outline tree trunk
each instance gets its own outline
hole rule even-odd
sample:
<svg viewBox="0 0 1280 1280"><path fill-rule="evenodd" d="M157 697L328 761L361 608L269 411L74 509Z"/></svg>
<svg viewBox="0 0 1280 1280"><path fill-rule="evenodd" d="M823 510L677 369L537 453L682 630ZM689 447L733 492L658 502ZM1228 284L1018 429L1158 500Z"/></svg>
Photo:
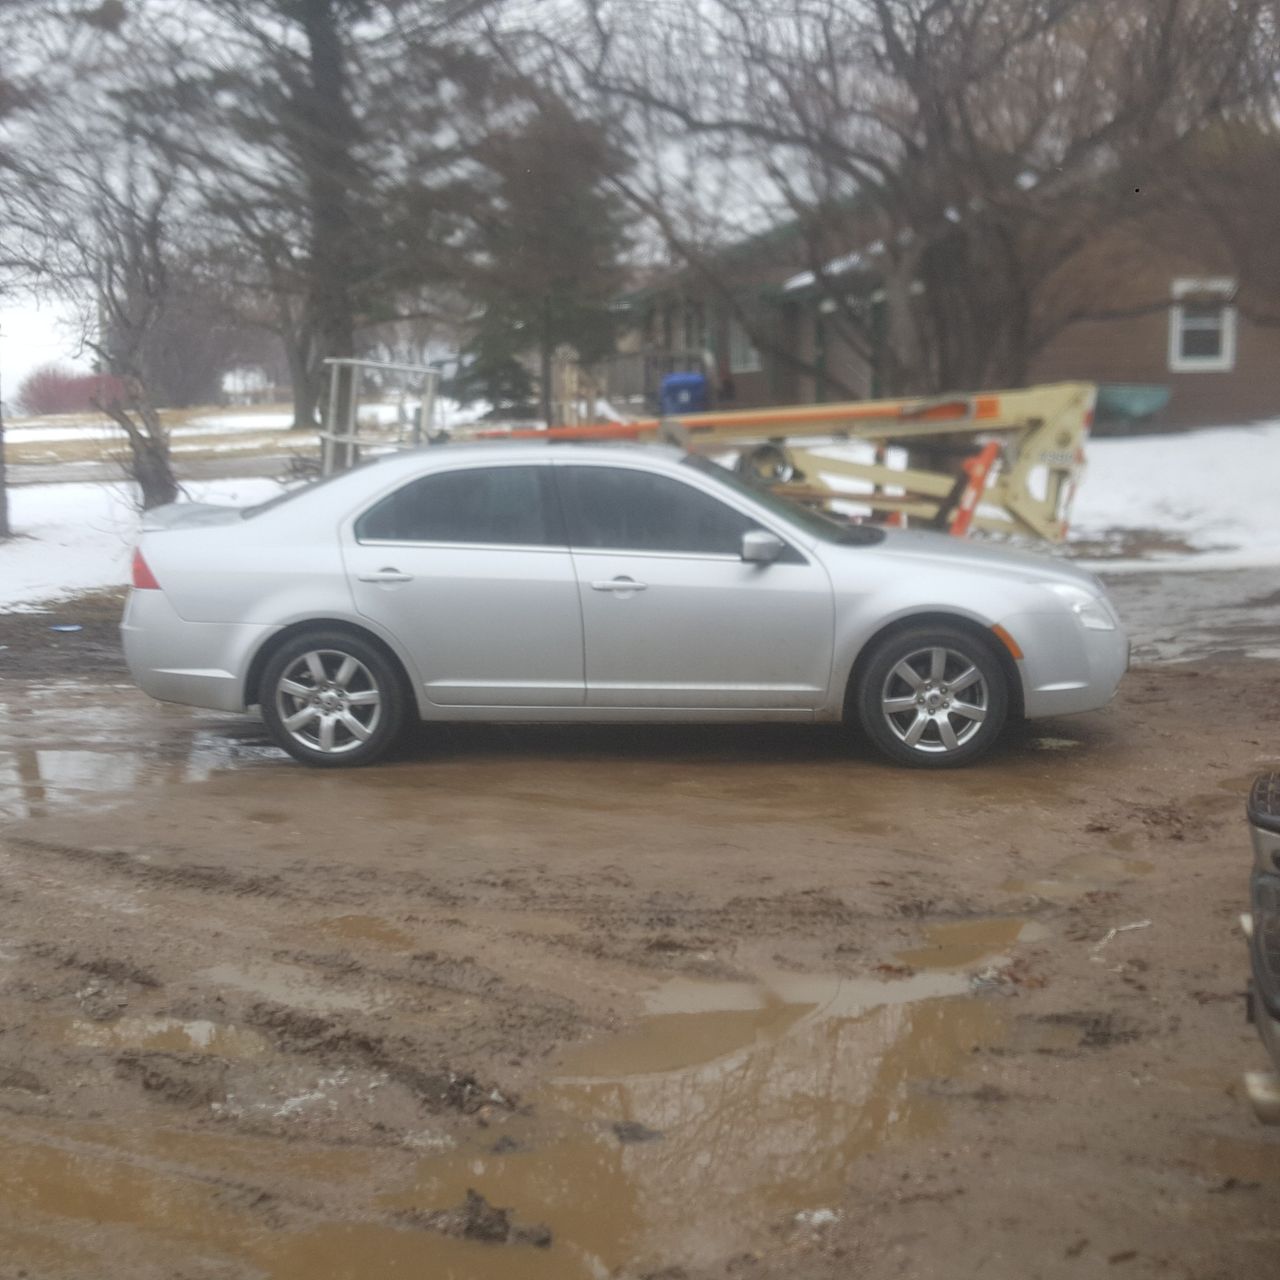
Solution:
<svg viewBox="0 0 1280 1280"><path fill-rule="evenodd" d="M130 460L127 466L128 475L138 484L141 491L141 506L144 511L176 501L181 493L173 471L168 436L139 379L126 375L123 380L131 404L127 405L118 398L104 404L95 400L93 405L113 419L126 434L130 447ZM135 412L140 422L134 421Z"/></svg>
<svg viewBox="0 0 1280 1280"><path fill-rule="evenodd" d="M999 347L999 356L995 367L988 371L988 385L1004 388L1025 387L1030 372L1031 356L1031 308L1027 290L1018 282L1011 282L1006 294L1006 306L1002 317L1005 329L1004 340Z"/></svg>
<svg viewBox="0 0 1280 1280"><path fill-rule="evenodd" d="M912 293L919 263L918 255L910 254L888 265L884 277L886 323L884 349L885 361L883 394L891 396L919 394L927 389L928 381L923 359Z"/></svg>
<svg viewBox="0 0 1280 1280"><path fill-rule="evenodd" d="M289 372L293 409L293 420L290 430L314 432L317 426L317 412L321 391L320 380L311 368L304 345L286 338L284 342Z"/></svg>
<svg viewBox="0 0 1280 1280"><path fill-rule="evenodd" d="M543 419L549 427L557 424L553 420L552 386L553 374L553 351L549 340L543 339L539 345L540 367L540 382L539 386L540 408Z"/></svg>
<svg viewBox="0 0 1280 1280"><path fill-rule="evenodd" d="M163 446L154 441L130 437L131 457L129 468L131 475L141 489L143 511L177 501L180 491L172 469L167 446Z"/></svg>
<svg viewBox="0 0 1280 1280"><path fill-rule="evenodd" d="M359 188L361 177L355 155L357 129L349 105L342 30L335 0L302 0L301 19L308 46L309 79L300 104L308 116L304 150L310 225L310 281L306 311L307 328L317 336L321 358L348 358L355 355L355 240L349 193ZM335 416L338 423L346 422L355 379L343 379Z"/></svg>

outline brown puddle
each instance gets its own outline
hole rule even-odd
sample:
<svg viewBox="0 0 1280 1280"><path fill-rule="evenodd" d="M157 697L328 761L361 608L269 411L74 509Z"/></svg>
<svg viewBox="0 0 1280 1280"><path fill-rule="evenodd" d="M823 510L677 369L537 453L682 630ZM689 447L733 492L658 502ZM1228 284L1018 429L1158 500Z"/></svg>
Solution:
<svg viewBox="0 0 1280 1280"><path fill-rule="evenodd" d="M1204 1140L1197 1154L1196 1162L1213 1173L1245 1183L1253 1182L1271 1184L1280 1183L1280 1143L1250 1142L1230 1137L1212 1137Z"/></svg>
<svg viewBox="0 0 1280 1280"><path fill-rule="evenodd" d="M1040 879L1010 879L1001 884L1002 891L1013 894L1026 894L1056 902L1072 901L1093 890L1148 874L1154 869L1154 863L1148 860L1125 858L1099 853L1086 853L1071 858L1054 868L1052 876ZM1116 848L1127 851L1129 840L1122 834L1108 841Z"/></svg>
<svg viewBox="0 0 1280 1280"><path fill-rule="evenodd" d="M24 682L11 698L0 693L0 718L6 725L5 743L0 750L0 815L15 819L39 818L58 811L107 808L127 803L131 795L150 786L203 782L222 772L250 765L260 771L284 759L259 730L242 719L151 703L130 686L104 689L100 685Z"/></svg>
<svg viewBox="0 0 1280 1280"><path fill-rule="evenodd" d="M409 934L382 918L368 915L350 914L317 921L311 926L321 933L348 941L369 942L395 950L403 951L412 949L415 943Z"/></svg>
<svg viewBox="0 0 1280 1280"><path fill-rule="evenodd" d="M706 1264L745 1243L753 1224L766 1225L843 1199L856 1161L893 1142L929 1137L946 1125L945 1086L970 1068L975 1048L1002 1040L1005 1014L999 1005L961 996L968 986L961 974L922 974L893 984L784 975L764 985L675 982L655 995L650 1015L620 1035L578 1046L563 1057L559 1076L537 1099L539 1112L562 1116L562 1132L507 1153L478 1149L425 1159L412 1193L390 1196L389 1207L423 1210L456 1203L473 1187L495 1204L516 1207L521 1222L548 1224L554 1235L545 1274L572 1280L606 1275L625 1264L638 1268ZM512 1267L510 1276L544 1274Z"/></svg>
<svg viewBox="0 0 1280 1280"><path fill-rule="evenodd" d="M113 1022L98 1022L76 1018L58 1019L50 1025L51 1034L62 1043L77 1047L209 1054L227 1058L253 1058L267 1052L269 1047L265 1039L253 1031L203 1020L184 1021L170 1018L127 1017Z"/></svg>
<svg viewBox="0 0 1280 1280"><path fill-rule="evenodd" d="M1150 873L1154 868L1154 862L1140 859L1123 859L1103 854L1085 853L1068 859L1055 870L1059 878L1079 880L1120 880Z"/></svg>
<svg viewBox="0 0 1280 1280"><path fill-rule="evenodd" d="M1036 941L1048 936L1044 925L1016 918L998 918L973 920L929 926L926 930L927 946L895 953L897 961L914 969L950 969L963 968L988 957L994 956L1016 943Z"/></svg>
<svg viewBox="0 0 1280 1280"><path fill-rule="evenodd" d="M938 972L889 983L783 974L765 984L675 981L652 994L649 1013L624 1033L571 1048L529 1113L477 1133L470 1148L420 1159L410 1177L404 1151L310 1151L278 1142L213 1134L118 1132L106 1126L83 1126L70 1136L9 1137L0 1164L0 1246L8 1257L34 1262L68 1235L67 1224L111 1223L127 1234L109 1248L129 1248L153 1266L193 1256L251 1265L273 1280L359 1280L399 1274L466 1280L595 1280L622 1266L698 1265L748 1245L753 1231L844 1198L857 1161L895 1142L926 1139L944 1128L956 1079L975 1072L975 1048L1004 1043L1007 1017L1003 1003L969 998L964 975ZM429 1212L458 1206L470 1187L512 1212L518 1225L546 1224L554 1235L550 1247L488 1244L443 1236L403 1219L404 1211Z"/></svg>
<svg viewBox="0 0 1280 1280"><path fill-rule="evenodd" d="M105 1128L87 1127L74 1141L41 1134L39 1140L5 1140L0 1170L0 1256L7 1262L63 1266L70 1275L129 1274L134 1261L152 1268L169 1264L171 1275L183 1274L194 1255L249 1263L276 1280L357 1280L389 1270L403 1238L417 1237L416 1266L436 1261L435 1238L378 1227L361 1244L363 1255L334 1246L322 1257L312 1255L306 1233L273 1234L269 1219L244 1206L275 1201L250 1180L267 1174L288 1176L312 1192L318 1179L369 1177L373 1162L366 1154L325 1152L281 1157L276 1144L180 1133L123 1135ZM67 1248L63 1241L68 1223L94 1228L93 1233L75 1237L83 1248ZM239 1166L231 1182L206 1166L214 1159L225 1169L229 1157ZM112 1232L104 1237L98 1229L104 1225ZM103 1148L93 1138L113 1143Z"/></svg>

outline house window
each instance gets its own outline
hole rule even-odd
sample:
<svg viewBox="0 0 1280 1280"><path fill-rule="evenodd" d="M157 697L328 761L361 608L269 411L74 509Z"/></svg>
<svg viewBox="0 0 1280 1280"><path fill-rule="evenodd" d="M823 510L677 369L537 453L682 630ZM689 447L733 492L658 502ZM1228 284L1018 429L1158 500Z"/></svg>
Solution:
<svg viewBox="0 0 1280 1280"><path fill-rule="evenodd" d="M1235 282L1227 278L1178 279L1173 282L1172 295L1174 302L1170 309L1169 368L1174 372L1229 371L1235 367L1237 312L1231 301L1235 293Z"/></svg>
<svg viewBox="0 0 1280 1280"><path fill-rule="evenodd" d="M761 356L741 322L736 316L731 316L729 322L728 336L729 340L729 363L731 373L743 373L760 371L762 367Z"/></svg>

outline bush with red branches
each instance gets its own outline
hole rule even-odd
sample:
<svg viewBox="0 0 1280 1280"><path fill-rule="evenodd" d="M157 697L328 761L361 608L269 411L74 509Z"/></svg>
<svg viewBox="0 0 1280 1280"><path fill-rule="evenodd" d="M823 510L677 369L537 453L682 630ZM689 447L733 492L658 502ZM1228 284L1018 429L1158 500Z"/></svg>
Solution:
<svg viewBox="0 0 1280 1280"><path fill-rule="evenodd" d="M122 397L123 385L120 379L108 374L84 374L63 366L45 365L31 372L19 385L15 399L20 408L33 415L51 415L88 412L97 404Z"/></svg>

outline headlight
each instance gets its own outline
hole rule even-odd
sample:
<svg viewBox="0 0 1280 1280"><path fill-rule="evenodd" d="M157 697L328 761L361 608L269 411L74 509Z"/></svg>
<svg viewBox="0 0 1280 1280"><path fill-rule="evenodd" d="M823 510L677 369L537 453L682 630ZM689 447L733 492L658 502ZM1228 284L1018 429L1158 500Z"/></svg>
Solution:
<svg viewBox="0 0 1280 1280"><path fill-rule="evenodd" d="M1103 631L1112 631L1116 629L1116 621L1102 598L1093 594L1081 587L1059 583L1047 584L1049 589L1065 602L1085 629Z"/></svg>

